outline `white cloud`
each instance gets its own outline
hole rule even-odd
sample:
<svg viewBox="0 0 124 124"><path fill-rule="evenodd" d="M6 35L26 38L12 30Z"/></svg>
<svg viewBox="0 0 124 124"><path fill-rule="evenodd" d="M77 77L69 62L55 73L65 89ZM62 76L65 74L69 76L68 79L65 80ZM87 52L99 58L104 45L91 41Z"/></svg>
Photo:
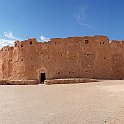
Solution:
<svg viewBox="0 0 124 124"><path fill-rule="evenodd" d="M13 46L14 43L15 42L15 40L22 40L20 38L18 38L13 35L13 32L9 32L8 34L7 32L4 32L4 36L6 37L2 39L2 38L0 38L0 48L4 47L3 47L8 45L8 46ZM42 36L42 35L40 36L40 42L42 42L42 41L49 41L50 40L50 38L47 38L45 36ZM8 38L10 38L8 39ZM10 40L9 40L10 39Z"/></svg>
<svg viewBox="0 0 124 124"><path fill-rule="evenodd" d="M13 46L13 45L15 41L16 40L20 40L20 38L15 37L13 34L13 32L8 32L10 33L4 32L4 37L6 37L2 39L1 37L0 40L0 48L4 47L5 46ZM7 38L7 39L6 40L6 38Z"/></svg>
<svg viewBox="0 0 124 124"><path fill-rule="evenodd" d="M49 41L50 39L51 38L46 38L46 37L41 35L40 37L41 41Z"/></svg>
<svg viewBox="0 0 124 124"><path fill-rule="evenodd" d="M18 38L13 35L13 32L8 32L10 33L4 32L4 36L7 38L15 40L20 40L20 38Z"/></svg>
<svg viewBox="0 0 124 124"><path fill-rule="evenodd" d="M92 23L88 18L87 13L86 15L87 5L82 5L84 6L79 7L76 13L74 13L74 17L78 24L79 24L85 27L92 29L94 29L91 24Z"/></svg>
<svg viewBox="0 0 124 124"><path fill-rule="evenodd" d="M8 45L11 46L13 45L14 41L15 40L12 40L0 39L0 48L1 48Z"/></svg>

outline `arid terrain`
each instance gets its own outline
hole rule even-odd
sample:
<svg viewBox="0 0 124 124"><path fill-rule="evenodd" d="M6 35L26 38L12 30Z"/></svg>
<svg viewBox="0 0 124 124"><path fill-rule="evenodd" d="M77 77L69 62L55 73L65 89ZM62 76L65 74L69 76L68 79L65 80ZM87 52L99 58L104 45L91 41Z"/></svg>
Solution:
<svg viewBox="0 0 124 124"><path fill-rule="evenodd" d="M123 124L124 122L124 80L106 80L104 81L97 82L93 83L67 84L44 85L43 84L37 85L1 85L0 88L0 124Z"/></svg>

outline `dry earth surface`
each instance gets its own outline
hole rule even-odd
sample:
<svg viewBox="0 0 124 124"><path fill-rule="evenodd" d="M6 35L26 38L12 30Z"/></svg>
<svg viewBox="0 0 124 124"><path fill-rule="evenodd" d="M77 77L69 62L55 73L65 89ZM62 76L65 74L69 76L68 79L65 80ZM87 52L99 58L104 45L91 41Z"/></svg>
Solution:
<svg viewBox="0 0 124 124"><path fill-rule="evenodd" d="M66 84L46 85L1 85L0 88L0 124L124 124L124 80L106 80L104 81L97 82L93 83L75 84Z"/></svg>

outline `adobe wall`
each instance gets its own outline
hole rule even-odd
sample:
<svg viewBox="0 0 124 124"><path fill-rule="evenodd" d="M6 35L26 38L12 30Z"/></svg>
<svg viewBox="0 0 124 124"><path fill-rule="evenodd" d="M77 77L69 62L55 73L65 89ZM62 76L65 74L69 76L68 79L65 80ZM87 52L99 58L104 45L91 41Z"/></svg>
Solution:
<svg viewBox="0 0 124 124"><path fill-rule="evenodd" d="M115 41L109 42L109 41L108 37L104 36L96 36L92 37L87 36L83 37L77 37L59 38L55 38L48 42L37 42L35 38L23 41L17 41L15 42L13 47L11 47L7 46L1 49L0 54L0 79L13 80L40 80L40 73L44 72L46 75L46 79L70 78L87 78L110 79L120 79L124 78L124 42L122 41Z"/></svg>

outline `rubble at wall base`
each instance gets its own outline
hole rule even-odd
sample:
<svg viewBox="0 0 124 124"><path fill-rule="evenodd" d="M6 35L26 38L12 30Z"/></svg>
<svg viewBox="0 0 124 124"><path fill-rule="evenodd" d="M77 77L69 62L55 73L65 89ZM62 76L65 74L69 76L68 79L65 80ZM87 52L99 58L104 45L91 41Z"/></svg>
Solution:
<svg viewBox="0 0 124 124"><path fill-rule="evenodd" d="M38 84L37 80L0 80L0 85L33 85Z"/></svg>
<svg viewBox="0 0 124 124"><path fill-rule="evenodd" d="M57 79L45 80L45 82L43 82L47 85L56 84L68 84L81 83L88 83L93 82L97 82L99 81L95 79L83 78L69 78L67 79Z"/></svg>

